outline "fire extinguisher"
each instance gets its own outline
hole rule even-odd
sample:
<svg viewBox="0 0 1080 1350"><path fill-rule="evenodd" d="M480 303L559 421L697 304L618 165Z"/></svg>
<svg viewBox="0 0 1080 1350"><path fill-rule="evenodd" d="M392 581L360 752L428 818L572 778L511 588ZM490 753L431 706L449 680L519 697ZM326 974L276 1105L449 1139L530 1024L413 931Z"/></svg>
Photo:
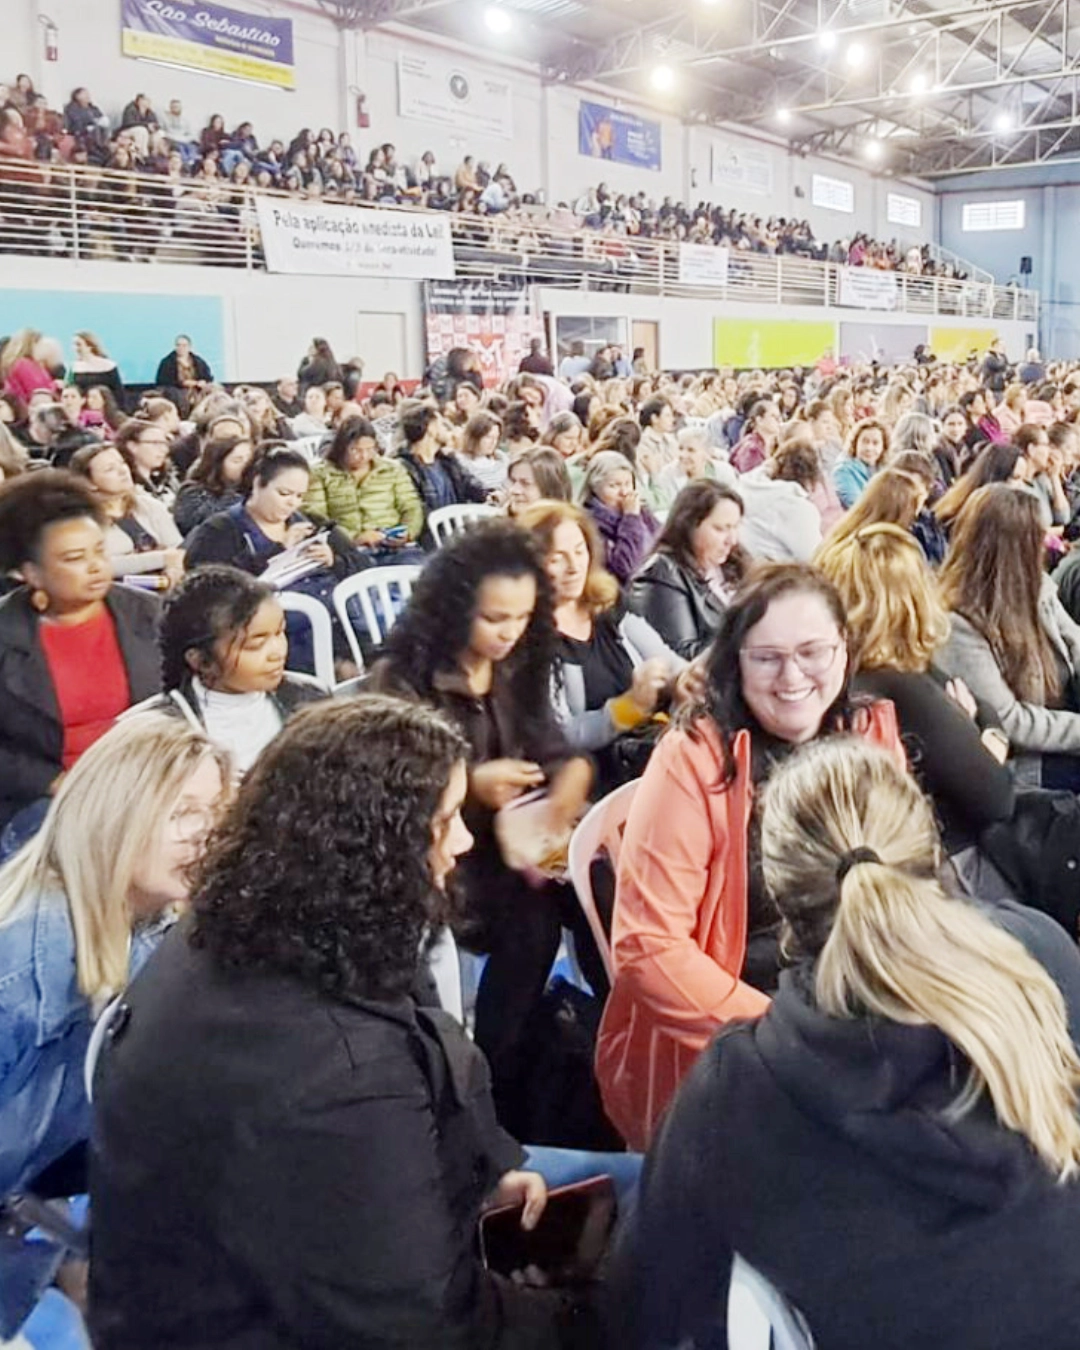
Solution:
<svg viewBox="0 0 1080 1350"><path fill-rule="evenodd" d="M59 55L59 29L53 21L45 16L40 16L44 32L44 53L46 62L57 62Z"/></svg>
<svg viewBox="0 0 1080 1350"><path fill-rule="evenodd" d="M361 129L368 129L371 124L370 116L366 109L366 95L362 92L358 91L356 97L356 119L357 127Z"/></svg>

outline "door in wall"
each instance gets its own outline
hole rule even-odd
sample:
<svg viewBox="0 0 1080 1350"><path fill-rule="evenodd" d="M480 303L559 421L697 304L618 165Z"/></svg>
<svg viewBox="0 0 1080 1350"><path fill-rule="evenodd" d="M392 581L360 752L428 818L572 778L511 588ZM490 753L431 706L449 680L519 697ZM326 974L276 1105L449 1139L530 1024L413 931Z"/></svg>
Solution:
<svg viewBox="0 0 1080 1350"><path fill-rule="evenodd" d="M632 325L631 349L643 348L645 361L649 370L655 371L659 369L659 324L654 321L643 321L633 320Z"/></svg>
<svg viewBox="0 0 1080 1350"><path fill-rule="evenodd" d="M423 371L407 369L408 361L406 338L406 317L403 313L362 311L357 314L355 352L364 362L364 381L378 383L386 373L392 372L403 380L418 379Z"/></svg>

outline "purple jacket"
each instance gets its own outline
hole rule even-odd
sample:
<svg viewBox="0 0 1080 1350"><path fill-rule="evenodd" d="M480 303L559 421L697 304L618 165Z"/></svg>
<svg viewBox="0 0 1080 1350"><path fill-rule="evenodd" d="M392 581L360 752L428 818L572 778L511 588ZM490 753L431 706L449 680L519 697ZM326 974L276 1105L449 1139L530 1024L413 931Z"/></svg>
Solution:
<svg viewBox="0 0 1080 1350"><path fill-rule="evenodd" d="M659 524L644 506L639 515L626 515L604 505L596 497L591 497L585 505L605 542L607 569L624 585L645 559L659 530Z"/></svg>

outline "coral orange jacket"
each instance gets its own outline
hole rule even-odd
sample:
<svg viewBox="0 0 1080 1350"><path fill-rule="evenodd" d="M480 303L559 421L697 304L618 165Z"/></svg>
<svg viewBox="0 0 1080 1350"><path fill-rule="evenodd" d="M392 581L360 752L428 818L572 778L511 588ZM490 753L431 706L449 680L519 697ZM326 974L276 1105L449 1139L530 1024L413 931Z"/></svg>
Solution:
<svg viewBox="0 0 1080 1350"><path fill-rule="evenodd" d="M721 787L721 745L715 728L706 721L695 740L684 730L672 730L658 744L633 800L620 855L612 937L615 976L598 1035L596 1070L607 1113L632 1149L644 1149L675 1090L713 1034L725 1022L761 1015L770 1004L767 996L739 979L746 953L748 904L748 830L752 801L749 733L740 730L735 740L736 777L728 787ZM880 700L858 715L854 730L906 763L893 704Z"/></svg>

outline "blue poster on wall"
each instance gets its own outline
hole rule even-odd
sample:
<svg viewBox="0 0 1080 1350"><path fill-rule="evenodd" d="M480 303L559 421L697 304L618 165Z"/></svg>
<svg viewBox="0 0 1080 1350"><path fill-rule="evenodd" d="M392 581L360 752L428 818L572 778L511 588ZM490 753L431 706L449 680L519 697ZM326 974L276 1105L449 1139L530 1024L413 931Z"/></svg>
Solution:
<svg viewBox="0 0 1080 1350"><path fill-rule="evenodd" d="M661 169L662 141L660 123L644 119L634 114L608 106L582 101L579 106L579 153L585 156L657 171Z"/></svg>

